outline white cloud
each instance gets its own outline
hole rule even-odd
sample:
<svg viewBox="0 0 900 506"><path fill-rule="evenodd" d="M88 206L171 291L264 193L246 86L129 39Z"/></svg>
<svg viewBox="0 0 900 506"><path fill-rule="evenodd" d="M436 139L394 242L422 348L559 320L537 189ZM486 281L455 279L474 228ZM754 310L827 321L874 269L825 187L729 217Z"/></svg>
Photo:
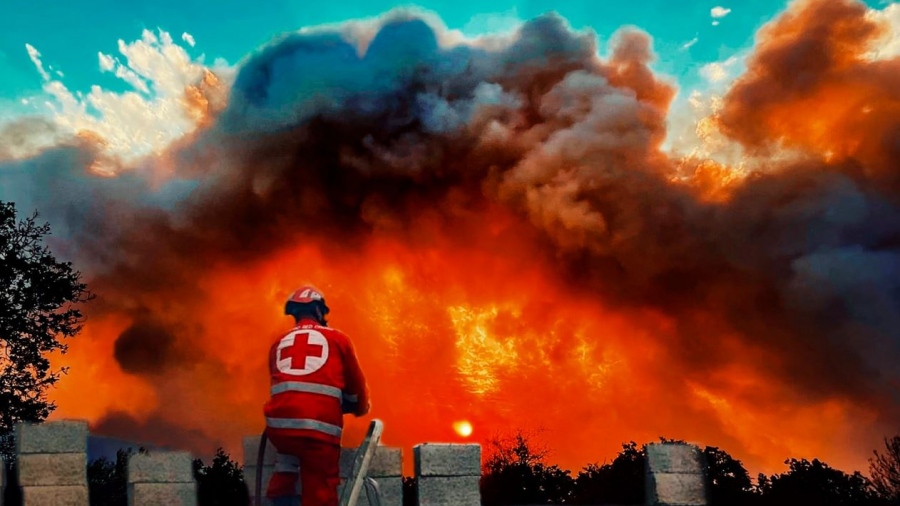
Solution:
<svg viewBox="0 0 900 506"><path fill-rule="evenodd" d="M742 58L736 55L720 62L712 62L707 64L700 68L699 73L703 77L711 84L715 84L722 83L734 78L740 70L740 65L742 62Z"/></svg>
<svg viewBox="0 0 900 506"><path fill-rule="evenodd" d="M712 26L717 26L721 23L718 21L712 21Z"/></svg>
<svg viewBox="0 0 900 506"><path fill-rule="evenodd" d="M41 53L29 44L25 43L26 49L31 60L36 66L38 71L41 75L44 80L49 80L50 76L48 72L44 69L43 64L41 58Z"/></svg>
<svg viewBox="0 0 900 506"><path fill-rule="evenodd" d="M102 52L98 52L100 67L102 71L112 71L115 66L115 60L111 56L103 54Z"/></svg>
<svg viewBox="0 0 900 506"><path fill-rule="evenodd" d="M866 56L874 60L883 59L887 59L900 56L900 3L893 3L882 10L871 9L866 13L869 18L881 23L884 23L888 28L882 39L871 45L872 50Z"/></svg>
<svg viewBox="0 0 900 506"><path fill-rule="evenodd" d="M189 46L194 47L195 45L195 41L194 37L190 34L186 32L185 31L182 35L182 40L188 44Z"/></svg>
<svg viewBox="0 0 900 506"><path fill-rule="evenodd" d="M686 43L682 45L682 50L686 50L693 46L700 40L697 36Z"/></svg>
<svg viewBox="0 0 900 506"><path fill-rule="evenodd" d="M87 133L100 139L107 156L128 162L159 152L174 141L197 128L196 115L189 110L185 100L186 89L198 83L209 69L200 62L191 59L183 47L175 43L169 33L160 30L157 34L144 29L141 39L130 43L118 40L118 56L98 52L99 70L109 72L130 85L134 90L120 93L107 90L95 85L86 94L74 93L44 70L41 55L33 46L26 45L29 54L44 82L44 91L50 97L43 102L52 114L54 123L63 131L80 135Z"/></svg>
<svg viewBox="0 0 900 506"><path fill-rule="evenodd" d="M722 18L728 15L731 11L731 9L720 6L716 6L711 9L710 13L713 18Z"/></svg>
<svg viewBox="0 0 900 506"><path fill-rule="evenodd" d="M98 53L100 61L100 67L103 72L114 72L115 76L130 84L133 88L146 94L151 93L145 82L133 71L124 65L115 58L109 55Z"/></svg>

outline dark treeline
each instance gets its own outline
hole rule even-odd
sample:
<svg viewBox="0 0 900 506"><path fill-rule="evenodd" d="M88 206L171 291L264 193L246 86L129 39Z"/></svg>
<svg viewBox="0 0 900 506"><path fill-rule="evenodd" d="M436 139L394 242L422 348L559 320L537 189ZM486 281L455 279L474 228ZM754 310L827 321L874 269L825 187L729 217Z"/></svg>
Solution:
<svg viewBox="0 0 900 506"><path fill-rule="evenodd" d="M536 445L530 437L519 432L511 436L493 438L485 447L481 490L483 506L501 506L551 504L592 505L642 505L645 500L645 446L632 441L622 445L622 451L610 462L588 464L576 474L548 462L549 451ZM857 471L850 475L819 460L789 459L784 472L770 476L759 474L754 482L741 462L718 447L703 448L709 506L900 506L900 436L885 441L885 449L873 451L868 478ZM198 506L248 506L249 494L241 466L219 448L209 465L197 458L193 465L198 493ZM127 463L130 452L120 451L114 461L101 458L90 462L87 469L91 506L127 506ZM416 479L407 476L403 480L404 506L416 506ZM4 505L17 506L22 503L17 487L7 487ZM15 483L15 470L7 476ZM677 442L662 438L660 442Z"/></svg>
<svg viewBox="0 0 900 506"><path fill-rule="evenodd" d="M622 450L611 462L588 464L576 474L548 462L548 451L535 445L528 436L518 433L513 436L496 438L488 443L481 484L482 504L488 506L552 504L593 505L644 505L645 481L645 446L632 441L622 445ZM787 468L784 472L770 476L758 474L755 484L741 462L720 448L707 446L703 451L707 484L708 504L714 506L900 506L900 436L885 441L885 451L875 451L870 463L869 478L857 471L850 475L819 460L791 459L785 461ZM684 442L661 438L660 442Z"/></svg>

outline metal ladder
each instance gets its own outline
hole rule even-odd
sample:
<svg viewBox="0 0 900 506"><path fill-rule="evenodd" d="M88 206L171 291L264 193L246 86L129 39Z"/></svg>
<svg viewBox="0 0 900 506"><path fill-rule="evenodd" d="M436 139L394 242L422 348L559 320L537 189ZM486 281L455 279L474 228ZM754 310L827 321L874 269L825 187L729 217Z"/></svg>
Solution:
<svg viewBox="0 0 900 506"><path fill-rule="evenodd" d="M378 446L383 430L383 423L376 419L371 422L365 438L356 453L350 474L339 494L339 506L356 506L363 486L365 486L370 506L381 506L381 496L377 481L367 476L371 461Z"/></svg>
<svg viewBox="0 0 900 506"><path fill-rule="evenodd" d="M371 461L379 444L384 427L382 420L374 419L370 424L366 436L357 451L348 477L339 493L339 506L356 506L363 487L365 487L370 506L381 506L381 494L377 482L373 479L367 476ZM262 470L263 455L265 451L267 439L266 434L262 434L259 448L254 503L258 506L264 504L261 494Z"/></svg>

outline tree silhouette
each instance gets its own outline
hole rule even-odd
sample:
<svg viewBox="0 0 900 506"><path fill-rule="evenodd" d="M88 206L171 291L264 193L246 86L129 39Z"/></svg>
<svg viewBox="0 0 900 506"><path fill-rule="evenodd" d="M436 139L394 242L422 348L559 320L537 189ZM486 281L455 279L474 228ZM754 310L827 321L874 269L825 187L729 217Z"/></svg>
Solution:
<svg viewBox="0 0 900 506"><path fill-rule="evenodd" d="M585 467L575 479L572 504L616 504L627 505L644 503L645 493L645 470L646 454L643 446L639 448L636 442L632 441L622 445L622 450L611 463L601 465L594 463Z"/></svg>
<svg viewBox="0 0 900 506"><path fill-rule="evenodd" d="M127 506L127 470L128 460L132 452L121 448L117 453L115 463L102 457L89 463L87 469L87 476L91 506Z"/></svg>
<svg viewBox="0 0 900 506"><path fill-rule="evenodd" d="M489 441L487 451L488 457L484 464L480 486L483 506L492 506L526 504L566 503L572 491L573 482L569 471L560 469L557 465L547 465L544 461L548 453L546 449L537 449L528 436L519 431L511 437L496 437Z"/></svg>
<svg viewBox="0 0 900 506"><path fill-rule="evenodd" d="M414 477L402 477L402 502L403 506L418 506L418 482L417 478L413 476Z"/></svg>
<svg viewBox="0 0 900 506"><path fill-rule="evenodd" d="M58 262L41 240L51 232L48 224L37 224L37 213L24 220L17 220L14 204L0 202L0 454L9 460L13 459L11 434L15 423L20 421L40 422L46 419L56 406L46 398L45 391L57 382L66 369L52 371L47 354L54 351L65 353L67 346L60 340L80 333L83 317L76 304L91 299L86 286L80 280L80 273L73 270L71 264Z"/></svg>
<svg viewBox="0 0 900 506"><path fill-rule="evenodd" d="M198 485L198 506L247 506L250 501L249 491L243 477L242 467L229 456L222 448L218 448L210 466L205 466L201 459L195 459L193 463L194 475Z"/></svg>
<svg viewBox="0 0 900 506"><path fill-rule="evenodd" d="M822 506L875 506L883 503L869 481L857 471L852 476L831 467L815 458L813 461L791 459L785 462L790 467L788 472L768 478L764 474L759 474L758 487L762 495L762 503L766 506L793 506L803 504Z"/></svg>
<svg viewBox="0 0 900 506"><path fill-rule="evenodd" d="M715 447L707 446L704 450L706 469L706 477L708 486L710 506L742 506L755 504L756 497L754 493L754 488L749 474L740 461L735 459L725 451Z"/></svg>
<svg viewBox="0 0 900 506"><path fill-rule="evenodd" d="M870 472L872 483L876 491L891 505L900 505L900 436L895 436L889 440L885 437L885 453L881 454L877 451L873 452L875 456L870 462Z"/></svg>

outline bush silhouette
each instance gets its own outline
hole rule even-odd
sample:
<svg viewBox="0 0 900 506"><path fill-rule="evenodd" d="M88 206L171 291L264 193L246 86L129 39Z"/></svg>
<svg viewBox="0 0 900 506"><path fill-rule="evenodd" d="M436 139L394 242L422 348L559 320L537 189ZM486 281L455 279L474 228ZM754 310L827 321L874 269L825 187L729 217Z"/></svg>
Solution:
<svg viewBox="0 0 900 506"><path fill-rule="evenodd" d="M194 474L198 487L198 506L247 506L250 502L249 490L244 480L242 467L229 456L222 448L218 448L211 465L205 466L201 458L193 461Z"/></svg>

